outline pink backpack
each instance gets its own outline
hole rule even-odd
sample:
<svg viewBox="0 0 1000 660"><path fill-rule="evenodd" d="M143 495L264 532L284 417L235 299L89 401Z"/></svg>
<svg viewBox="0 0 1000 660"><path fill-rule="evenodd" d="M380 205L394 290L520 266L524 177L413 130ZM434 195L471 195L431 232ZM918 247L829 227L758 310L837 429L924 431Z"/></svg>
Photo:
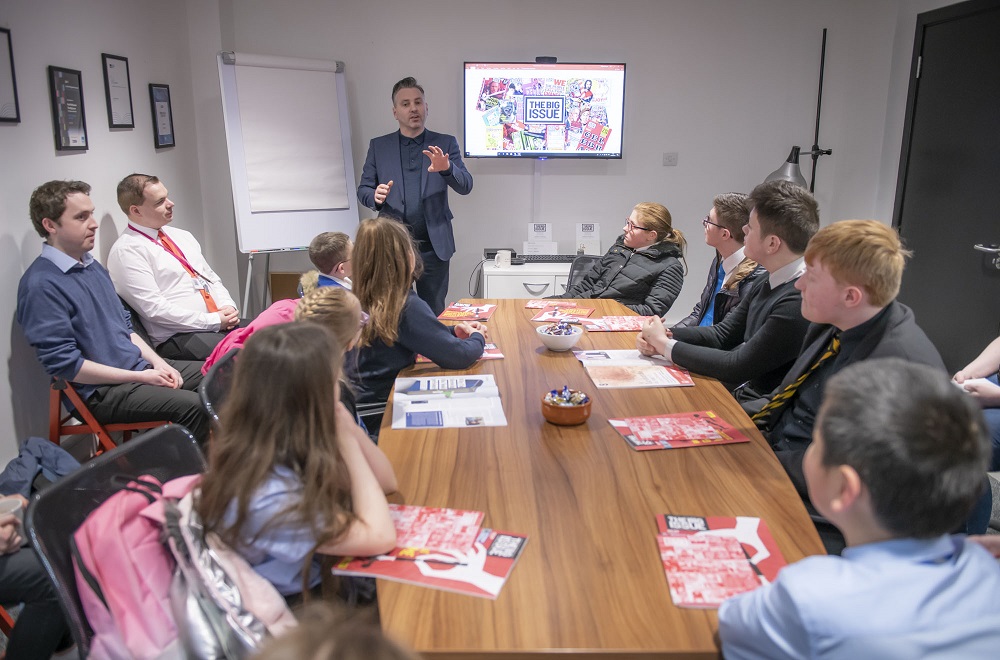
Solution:
<svg viewBox="0 0 1000 660"><path fill-rule="evenodd" d="M113 495L90 514L73 536L71 546L80 600L94 635L91 646L91 657L115 659L183 658L169 596L170 586L176 566L173 556L161 540L162 498L180 499L193 489L201 475L191 475L162 484L151 476L141 476Z"/></svg>

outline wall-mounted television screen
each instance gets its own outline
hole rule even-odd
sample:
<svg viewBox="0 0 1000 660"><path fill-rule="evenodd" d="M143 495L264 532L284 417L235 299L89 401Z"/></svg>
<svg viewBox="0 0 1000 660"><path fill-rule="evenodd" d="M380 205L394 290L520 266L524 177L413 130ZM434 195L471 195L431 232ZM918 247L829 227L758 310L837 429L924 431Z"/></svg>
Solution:
<svg viewBox="0 0 1000 660"><path fill-rule="evenodd" d="M464 74L464 117L465 121L464 148L466 157L589 158L621 158L625 79L625 64L543 63L500 63L466 62Z"/></svg>

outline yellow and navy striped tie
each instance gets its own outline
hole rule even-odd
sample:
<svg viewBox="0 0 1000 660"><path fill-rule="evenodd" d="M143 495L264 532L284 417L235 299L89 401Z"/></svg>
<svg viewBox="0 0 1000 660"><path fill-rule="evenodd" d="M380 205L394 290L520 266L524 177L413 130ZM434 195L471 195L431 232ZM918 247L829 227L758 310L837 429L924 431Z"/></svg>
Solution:
<svg viewBox="0 0 1000 660"><path fill-rule="evenodd" d="M780 392L766 405L757 413L751 417L754 422L766 419L770 415L779 410L794 397L799 387L808 379L810 375L824 363L838 353L841 345L839 334L835 334L827 348L823 353L811 366L806 372Z"/></svg>

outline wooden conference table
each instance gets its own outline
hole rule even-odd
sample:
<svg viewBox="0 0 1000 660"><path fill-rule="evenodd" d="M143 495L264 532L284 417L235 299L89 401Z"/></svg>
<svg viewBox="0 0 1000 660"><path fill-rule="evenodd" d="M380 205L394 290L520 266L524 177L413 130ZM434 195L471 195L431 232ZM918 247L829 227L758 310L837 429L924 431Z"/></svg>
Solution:
<svg viewBox="0 0 1000 660"><path fill-rule="evenodd" d="M391 430L391 413L386 414L378 443L395 467L400 486L398 503L485 511L484 526L525 534L530 537L506 585L495 601L379 580L380 623L389 634L430 658L537 658L552 653L600 654L618 658L677 657L716 657L717 610L679 609L672 604L656 542L655 514L758 516L766 520L787 562L824 552L816 532L796 492L762 436L724 388L714 379L695 377L695 387L597 390L572 352L554 353L541 346L524 300L486 300L499 306L488 324L489 336L506 358L479 362L463 373L495 375L509 426L465 429ZM607 418L702 410L714 410L752 439L750 443L661 451L634 452L608 423ZM593 400L591 418L582 426L558 427L544 421L539 400L546 391L565 385L588 392ZM585 333L576 349L634 348L635 332ZM581 305L596 308L594 316L631 314L615 301L589 300ZM444 373L431 363L406 370L406 376Z"/></svg>

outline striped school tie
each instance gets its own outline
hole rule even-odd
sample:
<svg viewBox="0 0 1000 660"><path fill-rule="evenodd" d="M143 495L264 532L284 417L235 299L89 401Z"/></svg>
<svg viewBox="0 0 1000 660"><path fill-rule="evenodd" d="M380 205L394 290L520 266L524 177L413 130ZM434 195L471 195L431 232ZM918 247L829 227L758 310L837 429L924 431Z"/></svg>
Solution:
<svg viewBox="0 0 1000 660"><path fill-rule="evenodd" d="M822 354L810 367L806 372L780 392L766 405L757 413L752 416L752 420L756 422L767 419L773 413L778 411L795 396L798 389L809 377L815 371L824 363L838 353L841 345L839 334L835 334L827 348Z"/></svg>

